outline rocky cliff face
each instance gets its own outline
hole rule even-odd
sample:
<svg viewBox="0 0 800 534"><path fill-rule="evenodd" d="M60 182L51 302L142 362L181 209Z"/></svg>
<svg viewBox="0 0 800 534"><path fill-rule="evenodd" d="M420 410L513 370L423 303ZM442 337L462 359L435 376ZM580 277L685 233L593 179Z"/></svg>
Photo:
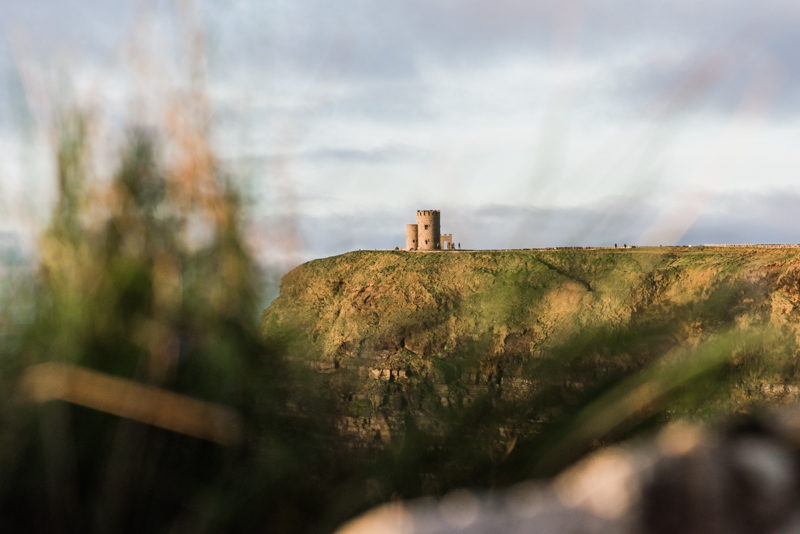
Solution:
<svg viewBox="0 0 800 534"><path fill-rule="evenodd" d="M693 349L726 332L770 329L778 334L767 348L735 350L700 394L691 394L697 401L676 400L667 410L737 410L765 400L778 401L796 397L795 374L798 367L800 317L800 249L715 248L664 248L615 250L578 250L424 253L396 251L354 252L301 265L282 278L280 297L262 314L262 335L292 356L326 374L324 387L345 405L348 415L343 427L366 442L385 444L400 438L409 425L435 432L451 423L454 411L488 403L501 415L501 421L486 430L500 451L560 413L622 377L659 362L691 357Z"/></svg>

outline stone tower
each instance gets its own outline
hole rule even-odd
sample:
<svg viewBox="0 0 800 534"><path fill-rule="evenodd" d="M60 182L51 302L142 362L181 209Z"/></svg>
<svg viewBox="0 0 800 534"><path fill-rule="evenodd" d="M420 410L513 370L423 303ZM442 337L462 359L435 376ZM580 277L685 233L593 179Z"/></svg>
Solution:
<svg viewBox="0 0 800 534"><path fill-rule="evenodd" d="M406 224L406 250L417 250L418 240L418 224Z"/></svg>
<svg viewBox="0 0 800 534"><path fill-rule="evenodd" d="M417 249L429 251L441 249L440 236L440 210L417 210Z"/></svg>

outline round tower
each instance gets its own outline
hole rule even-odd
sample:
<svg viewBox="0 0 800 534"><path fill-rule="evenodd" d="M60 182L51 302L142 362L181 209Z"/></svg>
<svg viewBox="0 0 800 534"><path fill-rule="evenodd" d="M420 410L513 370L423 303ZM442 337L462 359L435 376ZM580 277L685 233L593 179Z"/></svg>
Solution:
<svg viewBox="0 0 800 534"><path fill-rule="evenodd" d="M440 250L440 210L417 210L417 218L418 250Z"/></svg>
<svg viewBox="0 0 800 534"><path fill-rule="evenodd" d="M406 250L417 250L418 246L418 224L406 224Z"/></svg>

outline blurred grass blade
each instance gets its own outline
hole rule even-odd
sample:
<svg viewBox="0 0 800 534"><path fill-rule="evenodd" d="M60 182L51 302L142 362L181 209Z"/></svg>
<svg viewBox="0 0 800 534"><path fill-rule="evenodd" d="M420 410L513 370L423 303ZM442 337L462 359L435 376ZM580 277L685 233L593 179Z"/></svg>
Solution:
<svg viewBox="0 0 800 534"><path fill-rule="evenodd" d="M689 387L704 376L712 372L731 359L737 351L752 351L763 349L773 336L773 332L767 329L759 331L750 330L745 332L730 330L707 342L679 361L666 362L662 359L641 372L629 377L589 404L578 413L562 436L551 444L537 462L533 473L551 472L556 465L562 467L574 460L597 440L622 427L640 421L664 408L667 401L681 390Z"/></svg>
<svg viewBox="0 0 800 534"><path fill-rule="evenodd" d="M21 381L21 392L26 399L38 403L59 400L115 415L165 429L227 446L235 446L239 444L242 432L239 414L235 410L129 380L70 365L50 362L33 366L24 371Z"/></svg>

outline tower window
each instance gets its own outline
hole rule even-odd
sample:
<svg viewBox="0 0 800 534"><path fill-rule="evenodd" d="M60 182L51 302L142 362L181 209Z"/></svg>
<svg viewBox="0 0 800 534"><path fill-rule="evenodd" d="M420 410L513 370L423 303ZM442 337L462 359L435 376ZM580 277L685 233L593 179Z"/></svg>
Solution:
<svg viewBox="0 0 800 534"><path fill-rule="evenodd" d="M428 240L425 240L425 244L428 244Z"/></svg>
<svg viewBox="0 0 800 534"><path fill-rule="evenodd" d="M426 230L428 230L429 226L430 225L425 225L424 228Z"/></svg>

